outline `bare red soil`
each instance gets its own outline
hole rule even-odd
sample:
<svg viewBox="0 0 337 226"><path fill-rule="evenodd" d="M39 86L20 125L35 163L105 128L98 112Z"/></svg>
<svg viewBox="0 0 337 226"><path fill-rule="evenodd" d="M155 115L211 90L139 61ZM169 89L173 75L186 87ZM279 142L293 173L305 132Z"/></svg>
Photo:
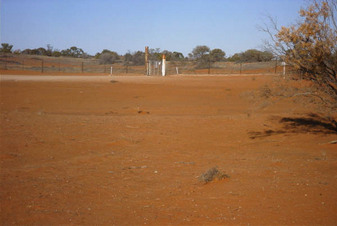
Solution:
<svg viewBox="0 0 337 226"><path fill-rule="evenodd" d="M80 76L29 76L1 75L1 117L0 152L1 176L0 200L1 204L0 221L2 225L228 225L242 224L247 225L285 224L304 225L332 225L337 223L337 145L328 143L337 138L334 127L309 109L287 100L281 101L262 110L251 112L252 103L245 93L272 82L273 76L183 76L157 77L89 76L85 79ZM230 177L221 180L204 183L199 180L200 175L215 166Z"/></svg>

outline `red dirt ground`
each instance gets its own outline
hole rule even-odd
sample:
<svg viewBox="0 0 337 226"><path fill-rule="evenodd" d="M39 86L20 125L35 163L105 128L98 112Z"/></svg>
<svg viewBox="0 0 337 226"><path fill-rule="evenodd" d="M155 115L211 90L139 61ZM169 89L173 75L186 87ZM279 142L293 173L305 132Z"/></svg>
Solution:
<svg viewBox="0 0 337 226"><path fill-rule="evenodd" d="M1 74L1 151L0 155L1 173L1 187L0 194L1 206L0 221L2 225L213 225L290 225L334 225L337 221L337 146L328 142L337 139L336 133L328 123L321 122L319 116L307 115L314 112L286 99L261 110L252 111L252 102L247 96L247 92L272 82L274 76L171 76L167 77L123 76L19 76ZM213 166L226 173L230 178L205 184L197 178Z"/></svg>

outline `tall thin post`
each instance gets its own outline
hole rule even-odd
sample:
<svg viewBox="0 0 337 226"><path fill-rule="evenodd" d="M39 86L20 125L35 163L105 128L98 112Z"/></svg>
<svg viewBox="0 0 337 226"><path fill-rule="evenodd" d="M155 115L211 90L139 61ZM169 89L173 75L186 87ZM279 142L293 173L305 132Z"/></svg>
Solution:
<svg viewBox="0 0 337 226"><path fill-rule="evenodd" d="M278 62L276 57L275 66L275 75L277 72L277 64Z"/></svg>
<svg viewBox="0 0 337 226"><path fill-rule="evenodd" d="M242 62L240 62L240 75L242 72Z"/></svg>
<svg viewBox="0 0 337 226"><path fill-rule="evenodd" d="M5 68L3 69L7 70L8 69L7 66L7 55L4 55L5 61Z"/></svg>
<svg viewBox="0 0 337 226"><path fill-rule="evenodd" d="M41 73L45 72L44 71L44 62L45 61L41 60Z"/></svg>
<svg viewBox="0 0 337 226"><path fill-rule="evenodd" d="M166 76L166 57L164 53L162 56L162 76Z"/></svg>
<svg viewBox="0 0 337 226"><path fill-rule="evenodd" d="M211 61L209 59L208 64L209 62L208 67L208 74L210 74L211 65Z"/></svg>
<svg viewBox="0 0 337 226"><path fill-rule="evenodd" d="M82 61L81 66L81 71L83 74L84 68L84 63Z"/></svg>
<svg viewBox="0 0 337 226"><path fill-rule="evenodd" d="M149 51L148 53L149 48L147 45L145 48L145 67L146 75L149 75Z"/></svg>
<svg viewBox="0 0 337 226"><path fill-rule="evenodd" d="M283 70L283 76L285 79L286 71L286 63L284 62L282 62Z"/></svg>

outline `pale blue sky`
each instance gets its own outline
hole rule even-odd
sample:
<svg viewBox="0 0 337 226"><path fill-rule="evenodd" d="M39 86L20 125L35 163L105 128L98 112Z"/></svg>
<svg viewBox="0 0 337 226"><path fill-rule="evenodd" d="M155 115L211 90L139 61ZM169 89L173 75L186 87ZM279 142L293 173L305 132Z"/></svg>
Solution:
<svg viewBox="0 0 337 226"><path fill-rule="evenodd" d="M258 31L257 26L262 24L266 14L276 17L280 25L288 25L296 20L300 8L306 4L304 0L34 0L0 0L1 14L1 43L9 43L14 45L13 49L20 49L44 47L49 43L56 49L65 49L75 45L92 55L105 49L112 50L124 55L127 51L143 50L147 44L150 48L158 48L165 50L182 52L186 56L196 45L208 45L211 49L219 48L225 51L227 56L249 49L261 47L263 39L267 37L264 33Z"/></svg>

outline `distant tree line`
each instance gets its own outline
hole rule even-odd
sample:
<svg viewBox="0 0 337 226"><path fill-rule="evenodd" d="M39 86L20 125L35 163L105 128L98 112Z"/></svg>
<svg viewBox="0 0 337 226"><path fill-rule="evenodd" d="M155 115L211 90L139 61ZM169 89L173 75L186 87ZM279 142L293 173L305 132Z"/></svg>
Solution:
<svg viewBox="0 0 337 226"><path fill-rule="evenodd" d="M250 49L244 52L238 53L237 53L227 59L228 61L235 62L262 62L271 61L274 57L273 53L272 53L269 51L261 51L254 49Z"/></svg>
<svg viewBox="0 0 337 226"><path fill-rule="evenodd" d="M13 45L6 43L1 43L0 53L6 53L23 54L32 55L49 56L58 57L62 56L78 58L88 58L89 56L88 54L83 51L83 49L74 46L64 50L53 49L53 47L52 46L48 44L46 48L41 47L33 49L16 50L12 51Z"/></svg>
<svg viewBox="0 0 337 226"><path fill-rule="evenodd" d="M162 59L162 55L165 54L167 61L193 61L197 63L197 67L202 68L208 68L212 63L224 61L237 62L261 62L273 60L274 56L271 52L265 51L261 51L254 49L250 49L244 52L234 54L233 56L226 58L226 53L222 50L218 48L212 49L205 45L197 45L186 58L181 52L164 50L162 51L158 48L149 49L149 59L159 61ZM41 47L34 49L17 50L13 51L13 45L6 43L1 43L0 53L8 53L21 54L47 56L60 57L86 58L93 57L98 60L100 64L107 64L122 63L125 65L145 65L145 52L141 51L129 52L123 55L119 55L117 52L106 49L95 54L95 56L91 56L85 52L80 48L73 46L67 49L63 50L54 49L49 43L46 48Z"/></svg>

